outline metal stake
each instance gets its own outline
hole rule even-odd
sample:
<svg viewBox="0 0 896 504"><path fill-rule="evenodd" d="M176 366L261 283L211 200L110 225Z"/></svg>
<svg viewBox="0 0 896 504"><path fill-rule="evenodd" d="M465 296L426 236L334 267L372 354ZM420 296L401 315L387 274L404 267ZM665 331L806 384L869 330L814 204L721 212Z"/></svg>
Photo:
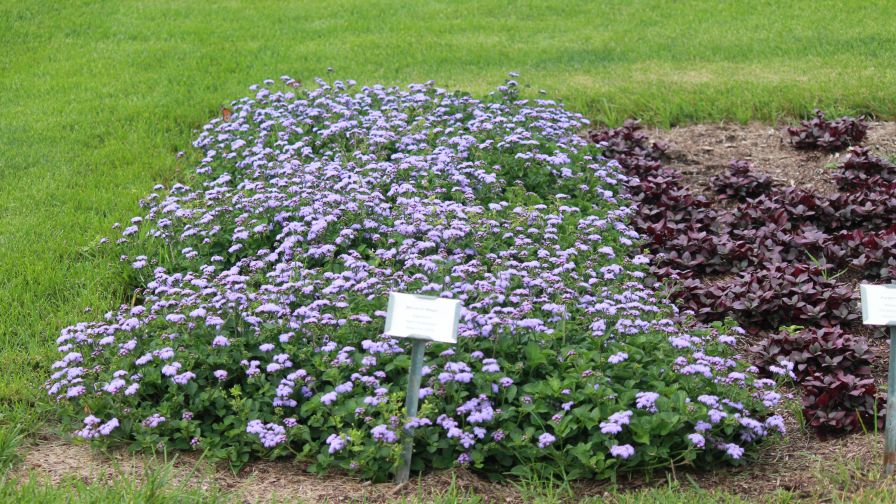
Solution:
<svg viewBox="0 0 896 504"><path fill-rule="evenodd" d="M414 338L412 341L411 363L409 375L406 402L407 417L410 419L416 417L418 409L419 394L421 382L422 374L423 357L426 341ZM403 434L403 448L401 464L396 474L395 481L398 484L406 483L409 479L410 468L413 450L413 429L407 429Z"/></svg>
<svg viewBox="0 0 896 504"><path fill-rule="evenodd" d="M890 346L887 399L885 433L886 438L884 460L884 475L893 475L896 464L896 326L890 326Z"/></svg>

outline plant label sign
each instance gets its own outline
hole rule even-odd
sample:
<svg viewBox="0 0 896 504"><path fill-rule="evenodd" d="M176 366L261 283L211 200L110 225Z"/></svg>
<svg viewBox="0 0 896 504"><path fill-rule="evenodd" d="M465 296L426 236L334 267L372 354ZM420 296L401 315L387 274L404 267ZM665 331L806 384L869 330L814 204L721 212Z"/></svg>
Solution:
<svg viewBox="0 0 896 504"><path fill-rule="evenodd" d="M384 333L393 337L410 338L439 342L455 344L457 340L458 323L460 318L461 304L459 300L403 293L391 292L389 296L386 320Z"/></svg>
<svg viewBox="0 0 896 504"><path fill-rule="evenodd" d="M883 469L885 475L892 475L896 470L896 285L871 285L861 284L860 288L863 323L867 325L889 325L890 340L886 413L884 462Z"/></svg>
<svg viewBox="0 0 896 504"><path fill-rule="evenodd" d="M389 296L384 333L393 337L410 338L412 342L412 348L406 399L406 412L408 418L414 418L417 414L425 346L428 341L456 344L461 307L461 302L457 300L427 296L392 292ZM409 480L410 469L413 450L413 434L404 434L401 461L394 480L400 485L406 484Z"/></svg>
<svg viewBox="0 0 896 504"><path fill-rule="evenodd" d="M866 285L860 285L863 325L879 325L896 326L896 285Z"/></svg>

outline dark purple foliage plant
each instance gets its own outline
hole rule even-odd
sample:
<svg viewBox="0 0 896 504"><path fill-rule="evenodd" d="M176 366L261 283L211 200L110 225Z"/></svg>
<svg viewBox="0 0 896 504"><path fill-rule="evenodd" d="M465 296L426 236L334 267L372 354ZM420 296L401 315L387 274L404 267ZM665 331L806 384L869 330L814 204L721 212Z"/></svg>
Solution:
<svg viewBox="0 0 896 504"><path fill-rule="evenodd" d="M831 196L793 187L775 187L768 176L754 173L747 162L733 162L726 173L711 178L710 187L720 200L732 202L724 206L692 193L679 174L661 165L659 156L649 150L650 140L631 124L593 136L596 141L615 139L617 147L604 152L617 160L631 178L625 186L636 205L632 223L643 236L653 262L652 273L659 279L669 279L677 305L701 323L733 319L756 338L765 338L752 349L761 369L770 375L794 374L802 392L804 417L820 432L852 431L881 425L884 409L871 375L872 354L866 341L848 333L859 317L853 286L838 279L843 275L879 281L896 281L896 165L857 145L866 135L867 125L862 117L827 120L819 110L814 118L788 130L796 147L839 151L853 145L846 160L832 173L839 190ZM807 327L797 332L780 330L793 325Z"/></svg>
<svg viewBox="0 0 896 504"><path fill-rule="evenodd" d="M848 116L833 120L826 119L824 113L820 110L815 110L813 119L801 121L800 126L787 128L787 132L790 136L792 144L798 149L819 149L834 152L842 150L853 145L857 145L865 138L868 126L864 117L854 118Z"/></svg>

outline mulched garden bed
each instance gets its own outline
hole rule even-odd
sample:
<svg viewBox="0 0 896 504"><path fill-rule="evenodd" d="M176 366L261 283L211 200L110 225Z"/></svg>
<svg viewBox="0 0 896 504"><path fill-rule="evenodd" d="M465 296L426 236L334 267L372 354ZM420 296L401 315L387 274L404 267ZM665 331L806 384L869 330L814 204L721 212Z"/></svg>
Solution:
<svg viewBox="0 0 896 504"><path fill-rule="evenodd" d="M829 195L838 190L831 176L833 167L849 158L846 152L834 153L795 149L791 144L785 127L754 122L747 124L720 123L691 125L667 129L652 128L646 133L652 138L669 143L667 165L680 173L692 188L711 197L710 180L726 171L732 160L746 160L754 164L754 171L768 174L779 184ZM877 386L886 385L889 343L881 330L854 323L849 327L854 334L867 337L877 360L871 365ZM876 121L869 123L868 135L863 143L880 157L896 156L896 122ZM863 277L855 271L848 271L840 280L851 285L857 293ZM751 341L749 347L759 342Z"/></svg>
<svg viewBox="0 0 896 504"><path fill-rule="evenodd" d="M896 237L896 166L886 156L896 151L896 126L892 123L866 123L863 118L829 119L817 110L815 118L796 127L775 128L759 124L741 126L725 124L645 131L636 121L628 121L621 128L592 131L589 136L639 182L629 184L630 197L637 202L635 224L646 238L654 258L653 271L659 280L666 280L680 306L702 323L731 316L747 330L737 346L750 351L757 366L770 374L790 373L799 384L805 418L822 436L883 426L883 397L879 390L886 381L887 343L882 330L863 327L859 319L858 284L892 282L896 277Z"/></svg>
<svg viewBox="0 0 896 504"><path fill-rule="evenodd" d="M847 154L795 149L791 144L785 127L774 127L761 123L738 124L724 123L701 124L665 129L652 128L646 131L648 137L669 143L667 165L680 173L691 186L702 190L708 186L711 177L724 173L732 160L746 160L752 163L755 171L769 174L773 179L781 184L827 194L834 192L836 187L831 177L832 166L844 160ZM868 137L863 143L879 155L884 156L896 154L896 122L869 122Z"/></svg>
<svg viewBox="0 0 896 504"><path fill-rule="evenodd" d="M710 187L710 179L726 172L732 159L748 160L753 163L752 173L769 175L779 187L794 187L824 195L831 195L838 190L831 176L833 166L844 161L847 154L799 150L791 146L784 128L758 124L705 124L662 130L647 130L651 138L669 143L663 164L681 174L683 180L693 193L714 197ZM787 490L809 499L834 491L845 491L827 471L839 467L853 468L857 484L869 486L880 485L880 481L863 481L864 475L875 471L881 455L882 438L876 435L819 437L802 426L794 412L781 412L787 421L788 437L762 449L758 461L743 467L707 472L675 472L674 477L688 487L691 480L703 489L732 492L746 498L765 498L777 490ZM466 471L458 470L428 474L420 485L397 490L391 483L369 484L352 477L330 476L323 478L308 473L294 463L261 461L250 463L238 475L211 467L201 478L191 472L196 461L189 455L176 464L195 485L213 484L244 494L248 502L264 502L271 499L273 488L281 496L300 496L307 500L387 502L403 497L439 495L450 487L453 480L458 488L475 492L490 502L525 502L525 497L511 484L488 483ZM146 457L113 452L108 456L50 435L30 448L23 465L16 471L20 476L31 472L55 482L70 476L86 481L103 481L126 474L138 478ZM878 155L896 154L896 122L872 122L863 143ZM870 372L878 385L885 383L888 343L852 321L845 327L859 336L867 336L875 358ZM630 489L667 485L665 477L654 475L650 477L626 477L618 482L619 487ZM603 495L612 488L611 484L580 482L572 487L578 497ZM744 335L738 346L745 350L761 342L767 333ZM854 287L861 279L861 272L852 271L837 279ZM733 273L703 276L703 282L716 282L731 278ZM731 201L721 207L732 208Z"/></svg>

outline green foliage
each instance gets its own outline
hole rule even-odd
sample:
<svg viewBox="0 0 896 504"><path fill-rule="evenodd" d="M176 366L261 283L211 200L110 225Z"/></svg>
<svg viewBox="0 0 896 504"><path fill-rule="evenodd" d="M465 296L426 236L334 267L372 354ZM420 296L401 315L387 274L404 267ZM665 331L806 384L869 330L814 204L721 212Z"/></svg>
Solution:
<svg viewBox="0 0 896 504"><path fill-rule="evenodd" d="M19 452L24 435L21 425L12 425L5 423L0 423L0 479L4 478L7 471L21 460L21 456Z"/></svg>
<svg viewBox="0 0 896 504"><path fill-rule="evenodd" d="M187 480L179 480L175 477L176 471L171 462L155 461L148 463L144 471L135 475L118 474L116 478L110 481L85 482L81 478L71 477L64 478L55 486L33 474L25 478L4 481L0 486L0 503L39 503L62 502L74 504L110 504L117 503L150 504L203 504L240 502L237 495L223 493L213 485L201 485Z"/></svg>

